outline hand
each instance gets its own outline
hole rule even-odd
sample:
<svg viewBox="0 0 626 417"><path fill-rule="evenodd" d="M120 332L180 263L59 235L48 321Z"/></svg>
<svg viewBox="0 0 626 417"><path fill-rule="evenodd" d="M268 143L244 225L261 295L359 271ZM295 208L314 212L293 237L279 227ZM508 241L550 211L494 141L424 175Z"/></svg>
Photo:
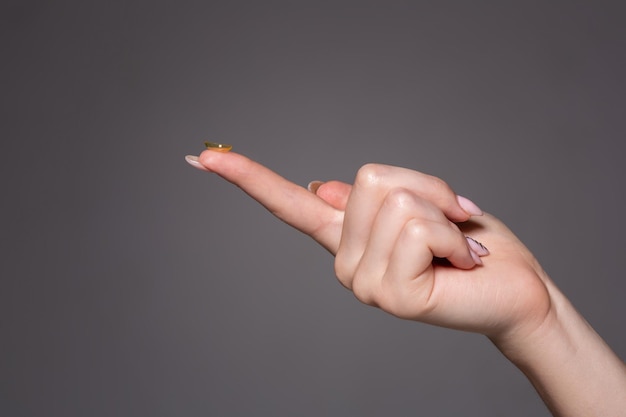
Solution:
<svg viewBox="0 0 626 417"><path fill-rule="evenodd" d="M214 172L238 186L282 220L312 237L336 256L335 267L338 279L362 301L402 318L422 321L437 325L483 333L527 376L555 416L618 416L626 409L626 367L553 284L532 255L505 225L489 214L481 214L474 204L458 196L441 180L418 172L396 167L370 164L359 170L354 185L333 181L312 187L313 193L288 181L265 167L238 154L204 151L199 158L187 157L188 162L199 169ZM488 246L491 253L480 260L481 248L464 238L469 235Z"/></svg>
<svg viewBox="0 0 626 417"><path fill-rule="evenodd" d="M241 188L283 221L312 237L336 256L335 264L337 276L343 285L353 291L359 300L402 318L486 334L495 340L515 333L520 336L538 327L550 313L549 280L531 254L503 224L490 215L470 216L478 210L457 197L445 183L437 178L403 168L371 164L363 167L358 173L353 186L335 181L324 183L313 193L288 181L265 167L238 154L204 151L196 162L198 168L213 171ZM465 238L466 233L486 245L492 253L482 263Z"/></svg>

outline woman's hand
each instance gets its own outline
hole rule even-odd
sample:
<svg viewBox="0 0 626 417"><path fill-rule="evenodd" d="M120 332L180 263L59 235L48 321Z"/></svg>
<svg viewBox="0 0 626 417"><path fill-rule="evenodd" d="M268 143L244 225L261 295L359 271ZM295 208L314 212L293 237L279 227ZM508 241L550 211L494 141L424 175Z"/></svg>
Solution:
<svg viewBox="0 0 626 417"><path fill-rule="evenodd" d="M324 183L316 189L316 194L338 209L344 209L344 218L340 243L336 255L335 267L338 278L360 300L402 318L416 320L442 326L483 333L495 339L511 333L530 332L541 324L550 313L550 296L546 283L548 278L528 250L505 226L491 215L481 213L477 208L458 196L440 179L407 169L369 164L360 169L352 186L335 182ZM486 246L492 254L479 260L475 255L488 254L470 246L464 236L470 236ZM341 191L348 193L344 204L336 204Z"/></svg>
<svg viewBox="0 0 626 417"><path fill-rule="evenodd" d="M340 282L352 291L359 300L402 318L485 334L530 380L555 416L623 416L626 409L626 367L553 284L532 255L507 227L491 215L484 214L470 201L458 196L441 180L415 171L370 163L359 170L353 185L337 182L313 183L310 191L288 181L265 167L239 154L204 151L199 158L187 156L187 161L198 169L214 172L238 186L286 223L309 235L335 255L335 269ZM489 247L489 254L478 244L466 239L465 234Z"/></svg>
<svg viewBox="0 0 626 417"><path fill-rule="evenodd" d="M411 170L383 165L369 164L360 169L353 185L333 181L317 185L313 193L286 180L270 170L238 154L204 151L196 162L199 168L215 172L240 187L282 220L312 237L336 256L335 265L337 277L346 288L351 289L359 300L399 317L447 327L483 333L496 340L512 333L528 333L541 324L549 314L551 305L546 276L530 253L506 227L492 216L484 214L468 200L458 196L440 179ZM492 254L481 259L478 255L488 254L480 246L466 239L465 234L484 244Z"/></svg>

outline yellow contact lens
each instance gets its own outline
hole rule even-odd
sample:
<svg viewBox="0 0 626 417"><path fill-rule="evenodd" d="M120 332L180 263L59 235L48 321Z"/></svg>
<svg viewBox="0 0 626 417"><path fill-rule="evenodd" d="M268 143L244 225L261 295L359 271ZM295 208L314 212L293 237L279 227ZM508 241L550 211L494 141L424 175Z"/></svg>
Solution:
<svg viewBox="0 0 626 417"><path fill-rule="evenodd" d="M212 142L205 141L204 143L207 149L222 152L227 152L231 150L232 149L232 145L216 143Z"/></svg>

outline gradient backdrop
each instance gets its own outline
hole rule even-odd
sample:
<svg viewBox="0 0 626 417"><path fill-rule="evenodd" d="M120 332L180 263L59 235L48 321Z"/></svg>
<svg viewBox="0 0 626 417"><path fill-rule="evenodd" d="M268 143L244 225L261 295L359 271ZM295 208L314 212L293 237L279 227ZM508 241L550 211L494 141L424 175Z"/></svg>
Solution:
<svg viewBox="0 0 626 417"><path fill-rule="evenodd" d="M624 2L455 2L381 1L377 2L169 1L10 1L1 5L2 82L0 324L0 415L13 416L545 416L549 414L527 381L484 337L398 320L360 303L334 279L332 258L312 241L282 224L233 186L186 165L183 155L200 153L204 139L226 142L302 185L315 178L351 181L358 167L372 161L409 167L443 177L458 191L502 219L528 244L560 287L622 358L626 357L625 240L626 27Z"/></svg>

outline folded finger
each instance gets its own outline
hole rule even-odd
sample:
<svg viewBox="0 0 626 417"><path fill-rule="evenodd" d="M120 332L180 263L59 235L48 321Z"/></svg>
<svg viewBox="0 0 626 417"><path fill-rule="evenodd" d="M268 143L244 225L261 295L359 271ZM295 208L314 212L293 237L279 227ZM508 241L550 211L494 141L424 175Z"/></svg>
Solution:
<svg viewBox="0 0 626 417"><path fill-rule="evenodd" d="M395 189L406 189L435 206L451 221L459 222L468 220L471 215L483 214L479 209L468 200L457 196L451 188L443 181L435 177L408 169L375 164L368 164L359 170L346 205L346 215L343 227L343 233L339 250L344 258L350 260L355 268L368 242L371 224L388 193Z"/></svg>

